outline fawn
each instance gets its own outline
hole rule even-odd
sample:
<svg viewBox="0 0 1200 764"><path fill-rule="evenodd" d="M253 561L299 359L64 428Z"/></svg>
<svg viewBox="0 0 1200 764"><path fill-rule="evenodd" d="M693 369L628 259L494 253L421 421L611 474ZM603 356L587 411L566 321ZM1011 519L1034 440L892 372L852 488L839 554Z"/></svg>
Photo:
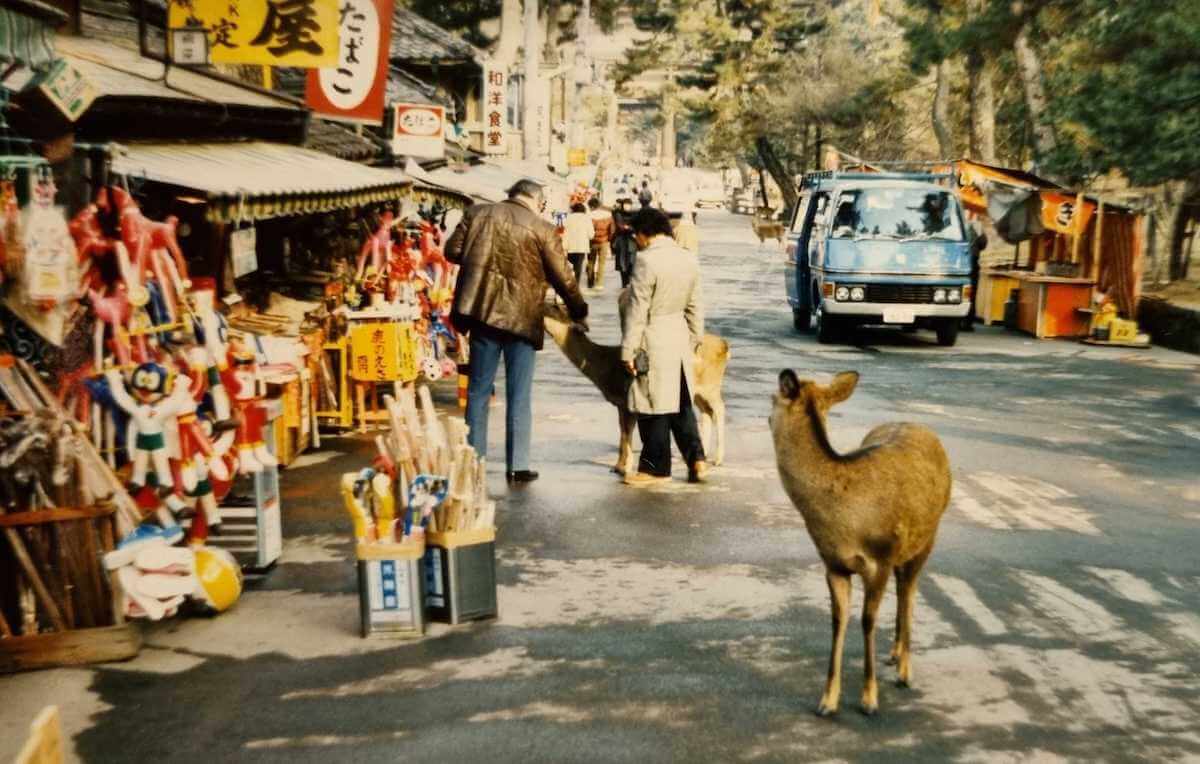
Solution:
<svg viewBox="0 0 1200 764"><path fill-rule="evenodd" d="M562 306L547 304L543 325L571 363L583 373L619 411L619 456L613 471L624 476L632 466L632 440L637 424L637 415L628 411L626 397L630 378L621 362L619 346L599 345L573 325ZM716 432L715 453L708 460L718 466L723 462L725 443L725 407L721 392L725 370L730 353L728 343L715 335L705 334L696 357L695 377L697 389L692 392L693 402L700 414L699 426L707 455L714 424Z"/></svg>
<svg viewBox="0 0 1200 764"><path fill-rule="evenodd" d="M898 664L898 684L908 687L912 681L911 627L917 580L933 548L938 525L951 495L951 475L947 457L937 436L929 429L912 423L888 423L869 431L856 451L841 455L830 445L825 419L828 408L849 398L859 381L857 372L840 372L828 387L798 378L793 370L781 371L770 423L782 485L804 519L808 531L824 563L831 600L833 631L828 678L817 712L822 717L837 712L840 697L842 653L848 621L852 574L861 576L865 589L862 623L865 645L862 711L869 715L878 712L878 690L875 669L875 618L890 576L896 575L898 603L895 636L889 661Z"/></svg>

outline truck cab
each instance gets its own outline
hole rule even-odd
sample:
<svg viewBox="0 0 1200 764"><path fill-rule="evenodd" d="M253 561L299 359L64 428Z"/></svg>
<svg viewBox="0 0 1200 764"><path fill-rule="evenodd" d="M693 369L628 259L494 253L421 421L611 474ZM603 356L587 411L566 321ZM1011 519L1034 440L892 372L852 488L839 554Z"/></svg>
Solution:
<svg viewBox="0 0 1200 764"><path fill-rule="evenodd" d="M960 324L971 308L971 258L969 232L954 189L937 183L943 176L907 173L851 173L825 172L806 175L789 225L785 274L787 295L797 331L813 330L819 342L828 343L859 325L881 325L934 329L940 345L955 345Z"/></svg>

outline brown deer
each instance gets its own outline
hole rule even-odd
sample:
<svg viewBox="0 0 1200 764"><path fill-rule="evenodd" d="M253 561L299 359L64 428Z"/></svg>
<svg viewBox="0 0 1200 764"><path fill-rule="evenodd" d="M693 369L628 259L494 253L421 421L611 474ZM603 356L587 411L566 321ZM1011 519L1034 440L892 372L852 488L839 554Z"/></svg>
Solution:
<svg viewBox="0 0 1200 764"><path fill-rule="evenodd" d="M617 408L619 416L619 456L613 471L623 476L630 470L632 458L632 440L637 424L637 415L628 411L626 395L630 378L620 359L620 346L598 345L575 326L561 306L548 304L545 309L544 323L547 331L570 362L596 386L608 402ZM716 426L715 455L708 460L718 466L723 462L725 443L725 407L721 393L725 370L730 355L728 343L716 335L705 334L696 357L695 377L697 389L692 391L694 404L700 413L700 428L707 455L714 422Z"/></svg>
<svg viewBox="0 0 1200 764"><path fill-rule="evenodd" d="M760 242L760 248L767 239L776 239L782 245L785 232L785 227L783 223L774 219L774 210L768 207L759 207L753 216L751 221L753 230Z"/></svg>
<svg viewBox="0 0 1200 764"><path fill-rule="evenodd" d="M912 681L911 626L918 577L932 550L940 518L949 502L952 482L948 459L937 436L929 429L912 423L889 423L876 427L865 436L859 449L840 455L830 444L825 419L828 408L849 398L858 382L857 372L841 372L828 387L798 378L794 371L782 370L770 420L779 473L785 490L805 520L808 531L824 563L831 600L833 635L827 683L817 711L822 717L836 712L839 704L842 655L849 615L852 574L861 576L865 589L862 623L865 645L862 711L869 715L878 712L878 690L875 669L875 618L890 576L896 575L898 603L895 636L889 662L898 663L898 684L908 687Z"/></svg>

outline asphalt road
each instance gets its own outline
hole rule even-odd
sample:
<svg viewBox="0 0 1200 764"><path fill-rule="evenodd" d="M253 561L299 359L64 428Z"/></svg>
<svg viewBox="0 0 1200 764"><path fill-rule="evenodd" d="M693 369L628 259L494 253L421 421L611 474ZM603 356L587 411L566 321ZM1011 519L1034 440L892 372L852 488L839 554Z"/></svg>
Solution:
<svg viewBox="0 0 1200 764"><path fill-rule="evenodd" d="M676 482L649 492L624 487L606 470L615 458L616 414L551 345L538 361L534 457L544 479L526 488L507 490L498 472L500 618L492 623L432 628L422 641L361 641L348 529L332 484L338 473L365 465L369 446L353 437L330 440L284 473L286 556L231 612L212 620L176 621L147 628L147 648L128 664L0 677L0 760L9 756L41 703L60 703L75 754L87 761L525 761L1140 760L1200 759L1200 553L1200 358L1158 350L1100 349L986 329L961 336L958 348L938 348L929 333L862 332L854 345L828 348L794 332L782 292L782 254L751 239L749 219L714 212L701 214L702 260L710 330L727 338L734 349L724 388L730 416L727 461L704 487ZM859 388L829 419L835 446L849 450L873 425L892 420L918 421L937 430L951 458L954 494L920 588L914 628L914 687L899 689L881 665L880 714L870 719L857 712L863 643L854 618L847 642L842 711L830 720L813 716L825 675L830 626L823 572L802 523L779 486L766 419L780 367L823 381L844 368L861 372ZM592 298L596 341L616 341L614 288ZM882 607L881 652L889 648L895 597L890 592ZM502 409L491 427L502 448Z"/></svg>

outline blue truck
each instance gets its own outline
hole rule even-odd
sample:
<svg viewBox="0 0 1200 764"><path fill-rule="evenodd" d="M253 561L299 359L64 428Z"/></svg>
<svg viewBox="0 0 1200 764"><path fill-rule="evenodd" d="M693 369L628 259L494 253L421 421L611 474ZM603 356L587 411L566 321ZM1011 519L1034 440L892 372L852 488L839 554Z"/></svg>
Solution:
<svg viewBox="0 0 1200 764"><path fill-rule="evenodd" d="M813 331L820 343L832 343L861 324L933 329L941 346L954 346L962 320L971 310L971 243L968 229L954 189L938 183L952 178L925 173L829 172L806 174L790 223L786 253L786 288L797 331Z"/></svg>

